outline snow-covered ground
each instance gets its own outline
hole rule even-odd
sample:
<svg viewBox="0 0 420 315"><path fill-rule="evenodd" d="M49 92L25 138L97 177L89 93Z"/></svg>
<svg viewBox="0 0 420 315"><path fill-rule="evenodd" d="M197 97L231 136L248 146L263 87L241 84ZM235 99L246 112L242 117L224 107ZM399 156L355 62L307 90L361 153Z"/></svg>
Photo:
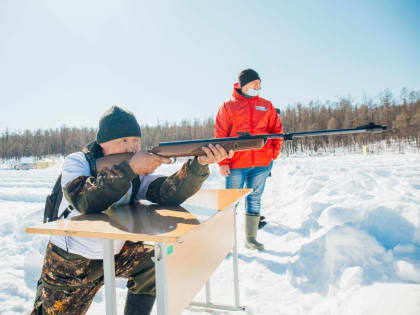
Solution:
<svg viewBox="0 0 420 315"><path fill-rule="evenodd" d="M263 196L263 212L269 223L257 236L266 246L264 253L244 249L243 201L238 205L239 270L240 276L241 303L248 307L248 311L238 314L335 314L420 314L420 154L385 154L368 156L354 155L327 157L293 157L277 160ZM59 165L49 169L24 171L0 170L0 314L29 314L35 293L35 285L40 273L47 237L25 234L24 228L41 222L45 197L50 191L60 170ZM212 277L212 299L216 302L232 304L233 298L231 257L229 256ZM217 172L217 166L211 166L212 175L205 183L206 188L224 188L224 182ZM104 314L104 295L101 289L87 314ZM121 315L126 292L124 280L119 278L117 291L118 307ZM168 174L178 168L180 164L162 167L158 172ZM192 308L185 310L184 315L208 314ZM202 291L196 299L204 297ZM229 314L217 311L212 314Z"/></svg>

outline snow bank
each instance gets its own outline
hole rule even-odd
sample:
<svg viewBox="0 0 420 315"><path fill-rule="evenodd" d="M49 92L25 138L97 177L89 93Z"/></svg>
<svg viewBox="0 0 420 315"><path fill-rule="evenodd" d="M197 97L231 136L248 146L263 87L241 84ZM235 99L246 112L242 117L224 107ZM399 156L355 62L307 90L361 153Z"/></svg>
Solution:
<svg viewBox="0 0 420 315"><path fill-rule="evenodd" d="M420 154L383 154L363 156L358 155L282 158L276 161L262 200L262 211L269 223L257 236L267 246L264 252L256 252L245 249L243 245L244 236L243 201L238 203L238 233L241 304L248 306L247 314L405 314L409 315L420 314L420 160ZM0 244L2 251L0 263L0 301L2 314L21 314L30 312L47 240L45 236L24 234L24 228L42 222L43 203L61 170L58 166L47 169L23 171L0 170ZM212 297L215 302L231 304L233 300L232 273L232 259L229 255L212 277ZM225 186L216 166L211 166L211 175L204 185L205 188L221 188ZM87 314L104 314L104 294L100 290ZM124 279L118 279L117 284L118 310L122 313L126 292ZM158 173L169 174L180 168L180 163L160 167ZM185 310L184 315L208 314L203 311L192 308ZM205 299L201 291L196 299ZM214 312L214 314L227 314L227 312Z"/></svg>

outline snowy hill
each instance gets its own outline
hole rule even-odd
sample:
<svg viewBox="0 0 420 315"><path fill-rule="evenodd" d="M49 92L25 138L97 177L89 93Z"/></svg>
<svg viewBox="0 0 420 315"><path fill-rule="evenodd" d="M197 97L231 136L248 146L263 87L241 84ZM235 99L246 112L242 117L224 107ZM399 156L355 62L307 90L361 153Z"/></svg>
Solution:
<svg viewBox="0 0 420 315"><path fill-rule="evenodd" d="M420 154L386 154L382 155L350 155L330 157L299 157L277 160L263 196L263 212L269 223L257 236L265 244L266 250L260 253L244 249L243 201L238 207L239 272L240 276L241 304L248 306L247 314L259 315L296 314L420 314ZM0 314L21 314L30 312L35 292L35 283L39 276L47 238L43 236L24 234L24 227L42 222L43 203L61 169L57 166L49 169L24 171L0 170L0 245L1 249L0 272ZM212 277L212 299L216 302L232 304L233 298L231 256L227 258ZM216 165L211 167L212 174L205 184L205 188L224 188L224 180L219 176ZM97 295L88 314L104 314L104 295L102 289ZM122 313L126 291L125 280L119 278L117 293L119 312ZM161 167L158 173L169 174L179 168L180 164ZM192 308L185 311L185 315L208 314ZM226 312L213 312L213 314L229 314ZM203 298L202 291L196 299Z"/></svg>

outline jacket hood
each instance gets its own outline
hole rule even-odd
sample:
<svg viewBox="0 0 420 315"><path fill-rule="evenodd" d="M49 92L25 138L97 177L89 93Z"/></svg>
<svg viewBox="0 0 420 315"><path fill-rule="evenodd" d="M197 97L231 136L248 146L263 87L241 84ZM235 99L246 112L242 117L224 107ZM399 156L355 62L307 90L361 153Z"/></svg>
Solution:
<svg viewBox="0 0 420 315"><path fill-rule="evenodd" d="M233 93L232 95L234 99L247 101L248 103L251 100L255 100L259 98L259 96L258 95L250 98L248 98L244 96L238 92L238 88L240 91L240 86L238 82L233 85Z"/></svg>

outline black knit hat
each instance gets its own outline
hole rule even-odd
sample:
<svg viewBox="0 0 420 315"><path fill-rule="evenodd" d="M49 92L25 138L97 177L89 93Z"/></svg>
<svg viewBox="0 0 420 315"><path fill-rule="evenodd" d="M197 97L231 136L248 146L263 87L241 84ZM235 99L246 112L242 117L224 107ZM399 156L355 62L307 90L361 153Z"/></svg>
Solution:
<svg viewBox="0 0 420 315"><path fill-rule="evenodd" d="M127 137L141 137L141 132L140 127L135 117L131 112L127 111L120 107L116 106L113 106L103 114L99 122L99 128L97 134L96 139L98 143L102 143L120 138Z"/></svg>
<svg viewBox="0 0 420 315"><path fill-rule="evenodd" d="M245 69L240 72L238 76L238 81L240 85L241 88L246 85L246 84L255 80L261 80L258 74L255 70L251 69Z"/></svg>

